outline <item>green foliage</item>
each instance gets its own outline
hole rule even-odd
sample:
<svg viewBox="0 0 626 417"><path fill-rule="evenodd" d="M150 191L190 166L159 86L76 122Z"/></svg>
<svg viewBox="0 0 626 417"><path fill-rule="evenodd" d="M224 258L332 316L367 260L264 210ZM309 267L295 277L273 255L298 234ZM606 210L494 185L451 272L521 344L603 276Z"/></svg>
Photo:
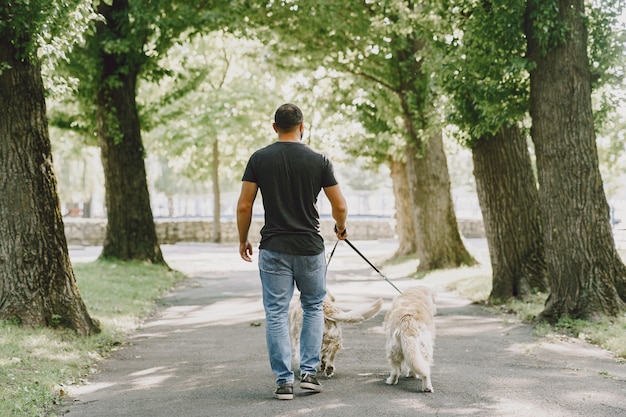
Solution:
<svg viewBox="0 0 626 417"><path fill-rule="evenodd" d="M442 21L435 39L437 48L442 51L441 69L440 73L442 85L452 107L447 120L460 128L462 141L471 148L477 139L494 134L503 127L517 123L522 119L528 108L529 64L525 58L526 44L523 30L525 6L526 1L520 0L513 1L499 0L483 3L478 3L471 1L443 1L438 11Z"/></svg>
<svg viewBox="0 0 626 417"><path fill-rule="evenodd" d="M427 136L426 132L435 118L432 113L433 95L430 71L426 64L430 55L428 43L433 17L427 13L421 3L398 0L383 2L322 2L307 0L293 4L274 2L268 6L268 26L279 38L272 45L281 64L286 67L307 66L314 69L321 66L352 75L354 79L352 90L345 94L344 103L355 108L368 132L362 139L348 147L347 151L354 154L362 150L380 163L397 152L397 141L416 140ZM298 36L293 35L297 29Z"/></svg>
<svg viewBox="0 0 626 417"><path fill-rule="evenodd" d="M180 1L162 0L142 0L125 3L113 0L99 3L97 11L102 15L85 31L84 41L73 52L61 70L65 76L67 89L71 89L71 94L62 104L73 103L77 98L80 106L74 113L57 112L52 114L57 127L78 127L87 131L89 136L96 131L95 102L101 92L120 88L122 76L135 75L140 79L157 82L167 76L173 76L178 69L163 68L163 58L172 46L182 44L190 33L207 33L217 29L225 29L242 32L247 25L245 17L249 6L246 1L216 2L209 5L203 0ZM115 110L110 103L102 103L109 114L107 127L114 134L117 130L114 114Z"/></svg>
<svg viewBox="0 0 626 417"><path fill-rule="evenodd" d="M597 128L601 129L614 115L614 110L624 105L624 99L623 92L626 73L623 65L626 59L626 23L621 17L624 12L625 3L621 1L606 1L602 2L589 2L586 6L586 16L587 20L589 60L592 79L592 86L595 92L594 103L594 121Z"/></svg>
<svg viewBox="0 0 626 417"><path fill-rule="evenodd" d="M566 12L559 9L558 0L528 0L530 4L529 9L528 21L532 28L533 37L538 44L540 54L544 56L551 49L556 47L565 41L567 34L570 29L566 27L563 22L562 13Z"/></svg>
<svg viewBox="0 0 626 417"><path fill-rule="evenodd" d="M180 45L173 47L163 59L162 68L181 68L178 72L163 78L159 83L145 82L140 85L139 101L141 108L142 124L151 128L146 134L149 150L167 158L169 174L173 177L178 173L197 181L206 182L211 178L214 142L218 141L220 156L220 175L228 180L239 179L245 163L253 149L271 142L274 137L271 127L271 115L281 100L276 88L275 70L266 64L258 53L264 49L260 42L241 39L220 30L204 36L195 36Z"/></svg>
<svg viewBox="0 0 626 417"><path fill-rule="evenodd" d="M95 16L90 3L82 0L7 0L0 7L0 38L10 39L12 44L17 50L19 59L35 60L39 57L51 57L55 59L63 58L71 48L77 38L80 39L87 23Z"/></svg>
<svg viewBox="0 0 626 417"><path fill-rule="evenodd" d="M472 148L478 139L495 134L500 128L517 123L524 118L528 108L529 74L534 64L526 59L526 39L523 26L531 23L542 54L564 42L568 29L562 23L561 14L556 1L531 1L530 14L526 14L527 1L518 0L512 1L498 0L487 2L476 2L469 0L443 0L438 3L437 13L440 17L435 44L443 55L440 73L443 88L448 98L450 107L448 121L459 128L461 133L456 136L466 145ZM611 84L615 85L623 79L624 31L617 26L617 19L623 8L620 2L592 2L587 8L589 35L589 55L595 90L599 91L595 115L597 121L606 120L606 115L618 104L612 89L600 89L601 85Z"/></svg>

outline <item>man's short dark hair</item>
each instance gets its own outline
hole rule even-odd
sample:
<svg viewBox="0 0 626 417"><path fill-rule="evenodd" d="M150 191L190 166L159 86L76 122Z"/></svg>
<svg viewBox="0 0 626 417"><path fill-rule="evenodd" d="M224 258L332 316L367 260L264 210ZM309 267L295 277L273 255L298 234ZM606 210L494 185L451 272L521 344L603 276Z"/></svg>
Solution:
<svg viewBox="0 0 626 417"><path fill-rule="evenodd" d="M287 132L291 131L300 124L303 120L303 115L300 109L296 105L289 103L287 103L280 106L276 111L274 118L275 123L279 131Z"/></svg>

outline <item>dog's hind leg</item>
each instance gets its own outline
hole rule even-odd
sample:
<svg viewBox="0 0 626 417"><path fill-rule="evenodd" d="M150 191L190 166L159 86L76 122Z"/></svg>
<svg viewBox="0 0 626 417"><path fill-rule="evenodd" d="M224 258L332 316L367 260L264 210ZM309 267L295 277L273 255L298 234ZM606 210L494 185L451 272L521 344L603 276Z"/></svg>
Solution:
<svg viewBox="0 0 626 417"><path fill-rule="evenodd" d="M399 376L401 372L400 362L390 361L391 366L391 370L390 375L386 380L386 384L390 385L394 385L398 383Z"/></svg>
<svg viewBox="0 0 626 417"><path fill-rule="evenodd" d="M385 380L386 384L393 385L397 384L399 377L401 373L401 368L403 360L403 356L402 351L398 346L394 346L392 342L388 347L388 354L387 356L391 367L390 376Z"/></svg>
<svg viewBox="0 0 626 417"><path fill-rule="evenodd" d="M337 345L333 345L335 346L331 346L327 355L325 355L323 362L322 360L323 365L323 369L327 377L330 377L334 375L334 369L335 369L334 365L335 357L340 348L341 347Z"/></svg>
<svg viewBox="0 0 626 417"><path fill-rule="evenodd" d="M422 391L425 392L429 392L433 393L434 392L430 377L430 375L424 375L421 377L422 383Z"/></svg>

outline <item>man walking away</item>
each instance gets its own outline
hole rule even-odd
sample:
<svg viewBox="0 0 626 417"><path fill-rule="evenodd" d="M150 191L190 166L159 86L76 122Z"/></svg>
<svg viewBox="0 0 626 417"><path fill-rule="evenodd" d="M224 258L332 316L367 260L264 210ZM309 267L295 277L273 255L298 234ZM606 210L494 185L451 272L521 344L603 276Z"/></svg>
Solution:
<svg viewBox="0 0 626 417"><path fill-rule="evenodd" d="M321 391L321 386L316 377L319 361L324 325L322 305L326 292L326 268L323 239L321 234L317 198L322 189L330 202L338 240L346 239L347 204L335 177L331 161L325 156L301 142L304 128L302 111L296 106L287 102L275 111L273 128L277 135L277 141L253 153L249 160L242 178L242 186L237 208L237 221L239 236L239 251L242 259L251 263L253 249L248 237L254 201L260 188L265 213L264 224L261 230L258 261L266 320L266 339L271 369L276 376L276 389L273 397L283 400L293 399L294 374L291 362L291 346L289 333L288 310L294 291L294 285L298 287L303 313L300 349L300 387L303 391L315 393Z"/></svg>

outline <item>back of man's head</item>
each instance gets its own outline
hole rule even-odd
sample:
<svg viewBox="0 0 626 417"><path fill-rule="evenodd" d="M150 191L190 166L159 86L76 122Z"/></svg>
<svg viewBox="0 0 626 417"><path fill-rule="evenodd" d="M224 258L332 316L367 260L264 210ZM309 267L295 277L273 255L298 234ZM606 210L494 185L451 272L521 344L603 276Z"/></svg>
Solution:
<svg viewBox="0 0 626 417"><path fill-rule="evenodd" d="M282 132L289 132L295 129L303 120L303 115L300 109L296 105L289 103L287 103L280 106L276 111L274 118L275 123L278 130Z"/></svg>

